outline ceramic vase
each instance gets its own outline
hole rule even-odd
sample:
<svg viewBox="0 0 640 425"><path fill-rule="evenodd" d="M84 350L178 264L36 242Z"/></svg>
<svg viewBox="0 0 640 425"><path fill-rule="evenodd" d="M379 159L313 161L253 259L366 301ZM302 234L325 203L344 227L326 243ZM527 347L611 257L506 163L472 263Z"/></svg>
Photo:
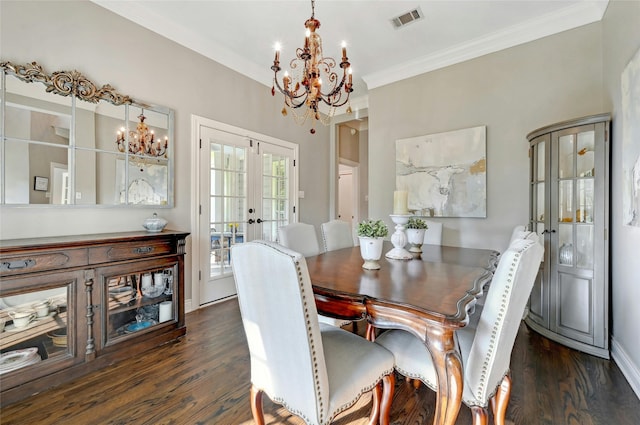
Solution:
<svg viewBox="0 0 640 425"><path fill-rule="evenodd" d="M407 234L408 243L411 244L410 252L415 253L421 253L422 251L421 247L424 242L424 237L426 229L410 229L412 228L406 230Z"/></svg>
<svg viewBox="0 0 640 425"><path fill-rule="evenodd" d="M379 261L382 255L383 243L383 238L379 238L359 237L360 243L360 247L361 255L364 261L363 267L364 269L375 270L380 269Z"/></svg>

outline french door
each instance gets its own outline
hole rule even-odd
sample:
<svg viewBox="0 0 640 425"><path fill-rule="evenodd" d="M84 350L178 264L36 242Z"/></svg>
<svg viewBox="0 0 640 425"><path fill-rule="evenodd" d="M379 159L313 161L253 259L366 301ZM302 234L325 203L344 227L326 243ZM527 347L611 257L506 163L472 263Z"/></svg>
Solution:
<svg viewBox="0 0 640 425"><path fill-rule="evenodd" d="M212 126L200 125L200 187L199 226L200 254L199 269L200 283L199 304L202 305L231 296L236 294L231 268L230 248L235 244L256 239L275 240L278 227L295 220L297 184L295 169L297 145L259 135L244 136L239 134L242 130L220 125Z"/></svg>

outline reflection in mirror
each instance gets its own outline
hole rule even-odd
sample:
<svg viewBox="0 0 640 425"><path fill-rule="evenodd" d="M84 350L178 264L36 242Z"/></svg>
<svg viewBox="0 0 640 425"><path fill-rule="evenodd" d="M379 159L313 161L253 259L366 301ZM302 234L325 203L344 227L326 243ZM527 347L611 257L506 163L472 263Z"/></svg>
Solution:
<svg viewBox="0 0 640 425"><path fill-rule="evenodd" d="M2 72L0 131L0 197L1 203L8 205L43 204L58 205L136 205L173 206L173 173L172 169L173 129L173 111L167 108L145 105L117 93L108 85L97 87L78 72L61 71L48 75L35 63L19 66L0 61ZM32 82L44 84L26 84Z"/></svg>

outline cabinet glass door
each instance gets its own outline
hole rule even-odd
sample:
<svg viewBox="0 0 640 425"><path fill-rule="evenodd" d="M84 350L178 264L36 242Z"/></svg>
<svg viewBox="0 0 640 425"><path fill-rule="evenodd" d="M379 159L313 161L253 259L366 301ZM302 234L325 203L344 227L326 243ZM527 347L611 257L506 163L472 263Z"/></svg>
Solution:
<svg viewBox="0 0 640 425"><path fill-rule="evenodd" d="M552 179L554 183L552 198L557 202L556 207L551 210L553 227L557 226L557 232L551 231L552 249L552 262L551 266L552 282L556 283L552 290L552 296L555 301L552 326L559 334L587 343L593 343L593 313L589 306L594 295L594 267L595 229L594 225L595 201L595 127L590 125L567 129L554 133L556 162L552 162Z"/></svg>
<svg viewBox="0 0 640 425"><path fill-rule="evenodd" d="M129 335L146 332L165 322L175 322L177 317L174 294L176 287L178 266L174 263L166 264L154 264L127 265L128 270L117 269L106 269L100 273L104 286L106 313L104 336L104 342L106 346L114 341L125 338Z"/></svg>
<svg viewBox="0 0 640 425"><path fill-rule="evenodd" d="M77 283L76 275L67 274L46 276L46 282L42 276L29 279L32 286L29 291L25 290L20 293L10 292L0 294L0 377L4 387L12 387L13 376L20 379L19 375L24 372L24 368L34 369L33 365L39 365L56 360L63 360L59 364L67 364L64 359L72 360L74 353L74 330L67 325L73 322L73 311L68 305L70 287ZM11 282L3 279L3 285L11 286Z"/></svg>

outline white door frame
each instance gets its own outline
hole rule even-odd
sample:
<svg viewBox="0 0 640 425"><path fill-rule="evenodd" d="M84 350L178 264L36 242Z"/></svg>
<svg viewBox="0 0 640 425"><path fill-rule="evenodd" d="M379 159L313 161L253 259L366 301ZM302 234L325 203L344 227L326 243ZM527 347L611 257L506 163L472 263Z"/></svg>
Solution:
<svg viewBox="0 0 640 425"><path fill-rule="evenodd" d="M202 253L202 242L199 237L201 230L200 220L201 190L200 177L201 173L200 158L200 127L205 126L250 138L261 140L275 145L286 146L294 151L294 160L299 163L299 146L294 143L275 138L196 115L191 115L191 145L192 149L191 164L191 225L191 299L185 300L185 311L189 312L200 308L200 261ZM297 212L298 204L299 177L298 166L295 170L293 177L293 192L292 201ZM211 244L207 239L206 243Z"/></svg>

